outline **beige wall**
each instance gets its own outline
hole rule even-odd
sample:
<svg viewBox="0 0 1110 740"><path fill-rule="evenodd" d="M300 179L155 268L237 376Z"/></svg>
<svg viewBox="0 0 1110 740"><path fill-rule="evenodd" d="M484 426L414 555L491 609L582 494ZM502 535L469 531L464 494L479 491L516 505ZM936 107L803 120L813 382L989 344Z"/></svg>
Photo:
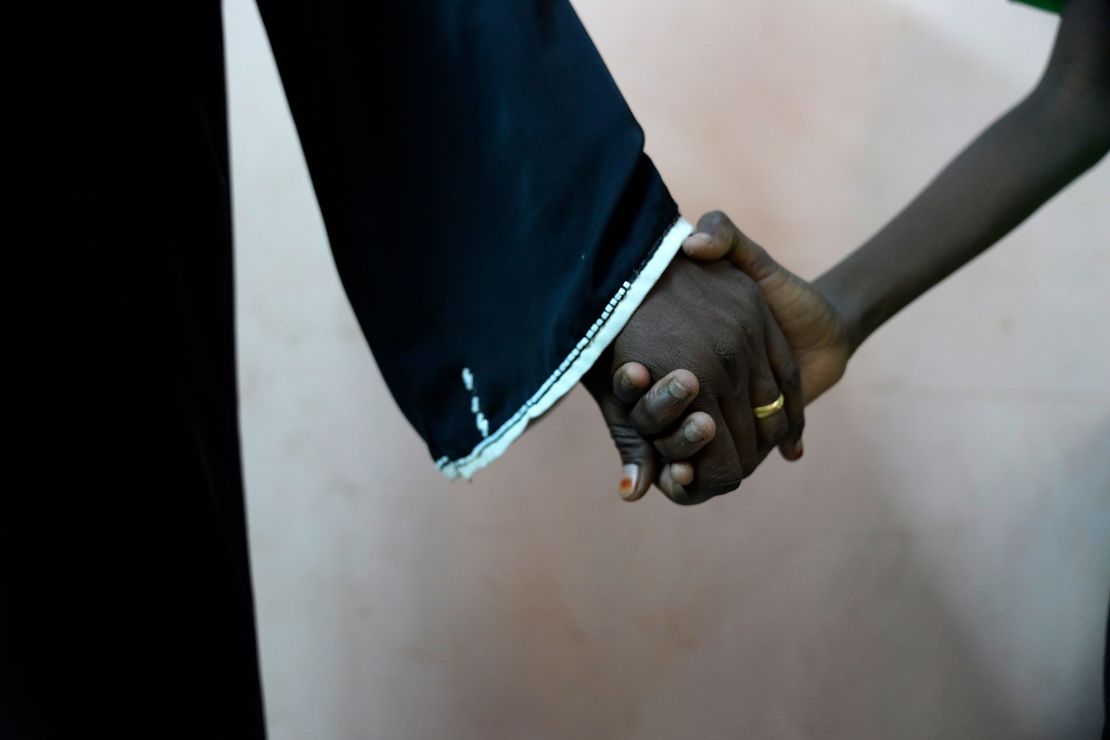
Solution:
<svg viewBox="0 0 1110 740"><path fill-rule="evenodd" d="M255 9L247 0L227 0L236 211L243 439L267 711L273 738L1092 738L1101 720L1101 654L1110 569L1110 161L1080 181L997 248L901 315L861 350L842 385L810 409L805 460L793 466L772 459L736 494L687 511L654 496L634 506L618 501L618 462L590 399L578 391L472 484L444 482L388 396L341 291ZM578 8L647 133L648 146L688 217L718 206L802 274L813 275L872 232L971 136L1034 82L1053 37L1054 18L1012 3L957 0L780 0L776 2L580 0Z"/></svg>

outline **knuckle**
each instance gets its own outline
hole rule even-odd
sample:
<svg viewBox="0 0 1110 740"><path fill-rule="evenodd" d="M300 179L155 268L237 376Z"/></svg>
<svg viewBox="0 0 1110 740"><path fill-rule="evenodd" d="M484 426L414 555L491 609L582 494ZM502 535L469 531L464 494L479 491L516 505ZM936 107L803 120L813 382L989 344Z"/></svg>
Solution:
<svg viewBox="0 0 1110 740"><path fill-rule="evenodd" d="M717 359L726 366L730 367L737 361L739 354L739 349L736 341L730 337L728 338L719 338L713 341L713 352Z"/></svg>
<svg viewBox="0 0 1110 740"><path fill-rule="evenodd" d="M630 450L638 450L642 445L643 439L635 429L624 425L610 425L609 429L610 435L618 449L623 451Z"/></svg>
<svg viewBox="0 0 1110 740"><path fill-rule="evenodd" d="M738 271L733 276L735 283L739 286L738 290L742 291L745 297L750 301L755 302L758 306L762 301L762 292L753 278L745 272Z"/></svg>
<svg viewBox="0 0 1110 740"><path fill-rule="evenodd" d="M750 251L749 261L753 275L761 278L772 271L775 264L769 254L761 248L755 247L753 242L753 247Z"/></svg>

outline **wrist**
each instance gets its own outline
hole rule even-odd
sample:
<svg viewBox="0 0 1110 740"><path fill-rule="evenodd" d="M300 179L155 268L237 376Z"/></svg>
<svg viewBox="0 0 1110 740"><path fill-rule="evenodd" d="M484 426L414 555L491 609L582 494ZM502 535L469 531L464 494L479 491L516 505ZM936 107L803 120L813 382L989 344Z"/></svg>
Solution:
<svg viewBox="0 0 1110 740"><path fill-rule="evenodd" d="M863 292L842 267L842 262L814 280L812 284L814 288L826 301L834 313L843 330L849 359L871 332L866 329L864 318L867 314Z"/></svg>

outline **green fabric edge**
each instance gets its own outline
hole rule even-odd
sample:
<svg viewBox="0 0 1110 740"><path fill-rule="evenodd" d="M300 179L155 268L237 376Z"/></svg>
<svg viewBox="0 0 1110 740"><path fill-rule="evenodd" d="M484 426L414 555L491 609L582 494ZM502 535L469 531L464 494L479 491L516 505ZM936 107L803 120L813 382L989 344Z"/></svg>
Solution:
<svg viewBox="0 0 1110 740"><path fill-rule="evenodd" d="M1066 0L1013 0L1016 2L1020 2L1026 4L1051 12L1059 13L1062 9Z"/></svg>

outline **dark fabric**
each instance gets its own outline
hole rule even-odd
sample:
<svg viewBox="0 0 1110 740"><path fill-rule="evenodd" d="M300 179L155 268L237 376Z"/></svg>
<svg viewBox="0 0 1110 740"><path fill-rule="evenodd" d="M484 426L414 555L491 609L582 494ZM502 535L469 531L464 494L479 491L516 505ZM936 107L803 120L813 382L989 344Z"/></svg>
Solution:
<svg viewBox="0 0 1110 740"><path fill-rule="evenodd" d="M643 150L643 136L571 7L566 2L503 0L422 1L390 4L261 0L260 5L303 145L342 279L394 397L436 457L461 458L483 440L461 372L468 367L491 435L516 413L578 343L625 280L630 279L677 216L677 209Z"/></svg>
<svg viewBox="0 0 1110 740"><path fill-rule="evenodd" d="M5 116L16 128L9 142L15 161L16 268L12 272L22 298L16 302L15 435L10 443L16 485L5 487L0 525L0 737L254 738L264 736L240 476L232 315L232 256L221 16L218 2L193 2L26 7L4 23L5 48L16 50Z"/></svg>
<svg viewBox="0 0 1110 740"><path fill-rule="evenodd" d="M4 24L6 116L10 124L9 219L15 239L6 251L12 284L9 480L0 502L0 737L251 738L265 735L255 642L237 430L228 153L220 8L214 0L133 4L24 4L10 10ZM436 456L465 454L481 437L459 374L470 367L493 431L553 372L676 215L673 203L641 148L642 135L566 2L427 2L396 4L266 1L263 9L344 282L392 391Z"/></svg>

